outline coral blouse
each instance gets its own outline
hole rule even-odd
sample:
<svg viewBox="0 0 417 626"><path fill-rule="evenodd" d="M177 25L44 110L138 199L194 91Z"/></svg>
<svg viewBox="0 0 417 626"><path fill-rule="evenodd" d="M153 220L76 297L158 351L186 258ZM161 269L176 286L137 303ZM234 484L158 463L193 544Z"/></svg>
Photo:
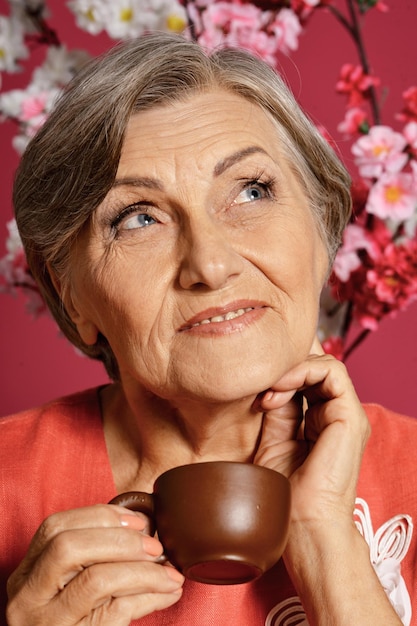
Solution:
<svg viewBox="0 0 417 626"><path fill-rule="evenodd" d="M108 501L117 495L105 443L97 389L91 389L52 402L42 407L0 419L0 600L3 608L6 602L6 579L22 559L36 530L45 517L55 512ZM372 434L365 452L359 483L354 521L370 546L370 558L391 601L406 626L417 626L417 542L413 532L413 520L417 520L417 420L396 414L376 405L365 405L372 428ZM293 624L308 624L301 604L281 561L259 579L246 584L226 586L207 585L186 581L182 598L176 605L133 622L131 626L224 626L229 623L238 626L289 626Z"/></svg>

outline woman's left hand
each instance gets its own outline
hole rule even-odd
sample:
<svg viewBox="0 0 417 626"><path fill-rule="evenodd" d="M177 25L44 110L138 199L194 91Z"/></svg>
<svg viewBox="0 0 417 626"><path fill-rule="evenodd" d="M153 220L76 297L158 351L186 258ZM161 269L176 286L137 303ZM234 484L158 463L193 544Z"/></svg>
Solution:
<svg viewBox="0 0 417 626"><path fill-rule="evenodd" d="M322 351L320 344L316 341L313 354L282 377L262 398L261 407L265 412L262 436L254 462L271 468L289 477L292 484L292 518L305 521L318 519L322 516L352 516L356 492L356 486L364 448L370 432L368 420L355 391L344 364Z"/></svg>
<svg viewBox="0 0 417 626"><path fill-rule="evenodd" d="M309 623L319 626L344 626L348 624L402 626L371 564L368 545L355 526L353 519L357 483L364 449L370 433L369 423L344 365L331 356L323 354L319 344L306 360L285 374L261 399L264 416L262 436L254 462L271 468L289 477L291 484L292 500L288 542L283 556L286 567L303 605Z"/></svg>

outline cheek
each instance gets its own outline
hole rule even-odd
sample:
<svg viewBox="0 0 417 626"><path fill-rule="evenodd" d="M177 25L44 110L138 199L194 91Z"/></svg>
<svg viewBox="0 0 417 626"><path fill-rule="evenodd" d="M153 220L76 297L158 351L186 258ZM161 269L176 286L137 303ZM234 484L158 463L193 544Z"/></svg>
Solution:
<svg viewBox="0 0 417 626"><path fill-rule="evenodd" d="M131 350L145 353L152 349L159 351L169 340L172 334L172 327L165 323L166 319L161 313L170 308L167 293L161 280L156 280L155 275L144 272L143 276L129 274L125 272L120 275L117 280L107 280L105 284L101 283L99 287L92 287L90 302L93 308L92 314L100 331L108 340L117 357L124 358Z"/></svg>
<svg viewBox="0 0 417 626"><path fill-rule="evenodd" d="M327 254L321 241L310 233L295 233L290 230L281 233L279 238L271 234L265 238L259 247L263 265L268 268L274 282L278 285L282 284L289 293L298 298L310 294L319 297L327 272L328 263Z"/></svg>

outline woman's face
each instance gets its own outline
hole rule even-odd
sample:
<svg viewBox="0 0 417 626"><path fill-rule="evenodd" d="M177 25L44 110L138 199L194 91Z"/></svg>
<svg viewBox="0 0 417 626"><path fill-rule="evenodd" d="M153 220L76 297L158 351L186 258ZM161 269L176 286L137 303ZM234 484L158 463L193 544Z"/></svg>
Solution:
<svg viewBox="0 0 417 626"><path fill-rule="evenodd" d="M302 189L285 160L275 126L259 107L229 92L214 91L132 116L128 126L115 183L73 249L71 278L66 303L85 343L94 344L99 331L107 338L118 361L122 379L127 385L135 382L167 399L190 397L213 401L231 401L266 389L285 372L308 355L316 328L320 292L327 270L327 255Z"/></svg>

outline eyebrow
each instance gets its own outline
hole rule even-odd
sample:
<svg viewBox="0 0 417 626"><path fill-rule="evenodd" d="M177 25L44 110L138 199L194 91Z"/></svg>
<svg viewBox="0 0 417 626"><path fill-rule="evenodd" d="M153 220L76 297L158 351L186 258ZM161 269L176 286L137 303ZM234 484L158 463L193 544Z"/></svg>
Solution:
<svg viewBox="0 0 417 626"><path fill-rule="evenodd" d="M112 188L123 186L143 187L156 190L163 191L163 186L160 181L156 179L148 177L123 177L115 180L112 186Z"/></svg>
<svg viewBox="0 0 417 626"><path fill-rule="evenodd" d="M257 153L269 156L268 153L262 148L258 146L249 146L237 151L218 162L215 166L213 172L213 176L216 178L226 171L226 170L247 157ZM115 180L111 188L116 188L122 186L143 187L160 191L164 190L162 183L156 179L148 177L124 177Z"/></svg>
<svg viewBox="0 0 417 626"><path fill-rule="evenodd" d="M262 148L258 146L249 146L235 152L217 163L213 171L214 177L218 177L226 170L231 167L236 163L253 154L259 153L268 156L268 153Z"/></svg>

